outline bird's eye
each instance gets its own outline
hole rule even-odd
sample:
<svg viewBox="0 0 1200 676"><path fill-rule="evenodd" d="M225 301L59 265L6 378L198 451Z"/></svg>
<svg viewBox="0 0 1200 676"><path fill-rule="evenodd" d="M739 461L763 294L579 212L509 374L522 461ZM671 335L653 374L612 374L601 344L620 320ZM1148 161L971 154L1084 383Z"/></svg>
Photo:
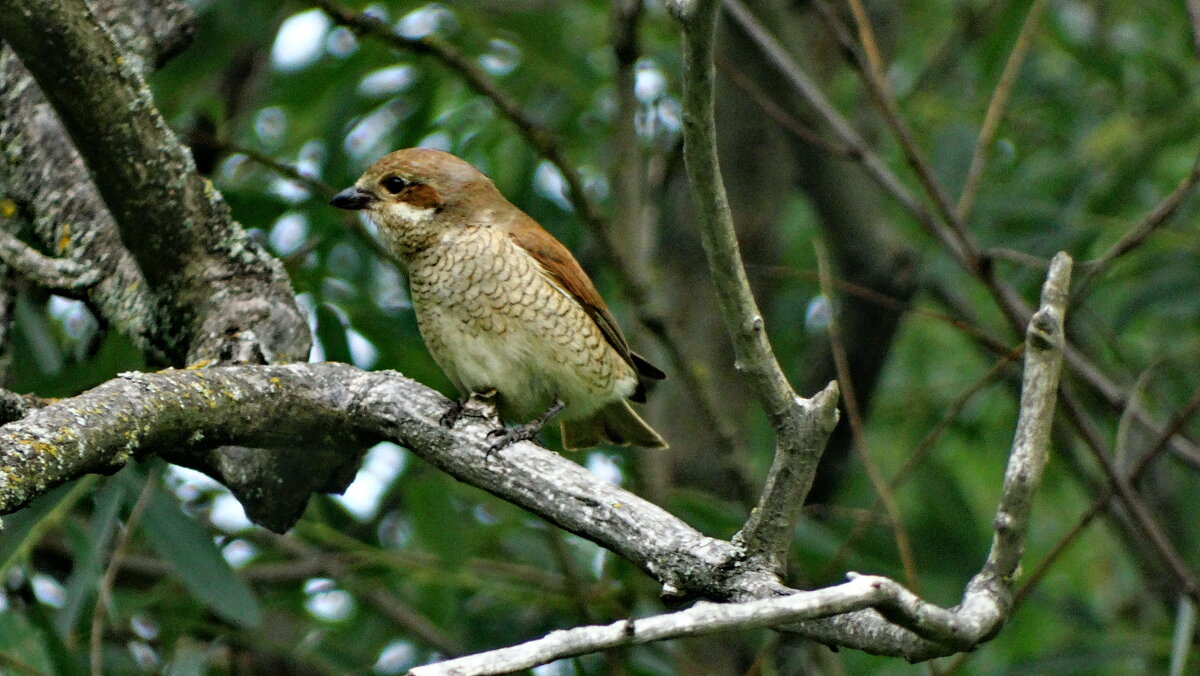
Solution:
<svg viewBox="0 0 1200 676"><path fill-rule="evenodd" d="M409 185L409 182L398 176L391 176L382 180L380 185L391 194L396 194Z"/></svg>

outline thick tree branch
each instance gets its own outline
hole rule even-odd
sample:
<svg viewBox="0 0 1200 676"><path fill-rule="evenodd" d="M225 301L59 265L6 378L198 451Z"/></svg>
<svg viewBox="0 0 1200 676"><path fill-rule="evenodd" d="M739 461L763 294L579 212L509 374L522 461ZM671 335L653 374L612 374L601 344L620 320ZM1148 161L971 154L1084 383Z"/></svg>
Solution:
<svg viewBox="0 0 1200 676"><path fill-rule="evenodd" d="M486 432L495 422L476 415L451 432L438 423L448 401L436 392L392 372L369 373L339 363L262 367L226 367L127 374L73 398L52 404L0 429L0 515L20 509L32 498L88 472L112 472L137 457L160 453L175 463L202 466L225 484L230 478L212 449L228 444L273 448L308 447L355 459L361 447L385 437L405 446L444 471L532 511L570 531L585 536L630 559L670 588L719 598L779 587L772 574L758 570L734 586L727 579L741 552L728 543L703 536L658 507L599 480L577 464L531 444L519 444L489 456ZM328 458L296 455L297 473L328 474Z"/></svg>
<svg viewBox="0 0 1200 676"><path fill-rule="evenodd" d="M269 362L306 357L309 344L308 329L279 263L246 238L211 184L197 173L190 157L157 111L135 59L126 59L109 31L100 24L84 0L15 0L0 5L0 33L38 82L86 162L97 188L118 224L125 247L133 254L152 295L153 320L161 325L166 354L175 363L212 359Z"/></svg>

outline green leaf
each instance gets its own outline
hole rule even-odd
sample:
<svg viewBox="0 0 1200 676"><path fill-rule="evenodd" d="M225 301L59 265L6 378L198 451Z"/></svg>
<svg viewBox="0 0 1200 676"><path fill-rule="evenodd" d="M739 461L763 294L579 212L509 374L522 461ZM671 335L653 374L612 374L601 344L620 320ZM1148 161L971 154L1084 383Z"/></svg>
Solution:
<svg viewBox="0 0 1200 676"><path fill-rule="evenodd" d="M172 657L165 670L166 676L203 676L209 672L207 656L204 645L189 638L185 637L176 642Z"/></svg>
<svg viewBox="0 0 1200 676"><path fill-rule="evenodd" d="M68 514L72 506L89 491L96 480L96 476L88 476L74 483L61 486L33 500L28 507L3 518L3 530L0 530L0 577L3 577L14 563L24 557L29 548L40 539L43 534Z"/></svg>
<svg viewBox="0 0 1200 676"><path fill-rule="evenodd" d="M352 363L346 333L346 327L342 318L332 306L323 303L317 306L316 310L317 322L317 335L324 349L326 361Z"/></svg>
<svg viewBox="0 0 1200 676"><path fill-rule="evenodd" d="M191 592L194 597L222 618L243 627L253 628L263 620L261 606L252 591L232 570L212 540L212 536L181 509L175 497L156 484L145 508L142 520L150 546L172 566L180 582Z"/></svg>
<svg viewBox="0 0 1200 676"><path fill-rule="evenodd" d="M21 613L0 613L0 673L22 674L29 673L29 669L44 673L53 673L54 669L41 634Z"/></svg>
<svg viewBox="0 0 1200 676"><path fill-rule="evenodd" d="M94 596L103 572L104 554L109 551L115 530L114 525L117 521L118 511L125 497L126 489L123 481L107 481L95 499L96 506L86 533L77 538L73 538L71 549L76 555L71 575L66 584L66 598L62 611L55 620L60 634L65 635L74 627L87 601Z"/></svg>

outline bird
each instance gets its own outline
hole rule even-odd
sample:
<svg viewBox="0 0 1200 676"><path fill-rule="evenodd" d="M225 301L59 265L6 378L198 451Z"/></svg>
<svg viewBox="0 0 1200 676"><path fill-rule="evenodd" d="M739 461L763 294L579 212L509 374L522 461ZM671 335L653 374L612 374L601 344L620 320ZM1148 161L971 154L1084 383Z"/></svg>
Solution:
<svg viewBox="0 0 1200 676"><path fill-rule="evenodd" d="M334 207L364 212L374 223L384 244L398 257L404 269L419 330L432 357L463 397L448 410L441 423L451 428L471 394L492 395L501 418L519 424L490 433L497 438L490 449L533 438L557 415L564 449L583 449L605 444L666 448L668 443L634 411L629 402L645 402L648 386L666 375L633 350L589 277L568 249L526 213L508 201L486 175L454 154L430 148L410 148L393 151L374 162L353 185L331 199Z"/></svg>

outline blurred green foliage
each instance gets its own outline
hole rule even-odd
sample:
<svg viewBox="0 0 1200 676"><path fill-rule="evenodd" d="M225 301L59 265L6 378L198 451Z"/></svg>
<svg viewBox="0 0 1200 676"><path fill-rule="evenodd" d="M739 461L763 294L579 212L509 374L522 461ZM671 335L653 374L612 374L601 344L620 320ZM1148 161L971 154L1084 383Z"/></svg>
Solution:
<svg viewBox="0 0 1200 676"><path fill-rule="evenodd" d="M98 586L119 521L127 520L142 491L151 491L103 616L105 673L396 673L454 651L473 652L517 643L562 628L663 611L655 584L627 562L385 446L378 451L377 483L348 503L319 497L286 542L242 522L224 490L167 469L169 492L146 482L144 466L54 492L5 522L0 561L7 584L0 611L0 672L84 674ZM429 144L445 147L485 170L504 193L576 252L627 327L633 314L546 165L486 100L434 59L398 52L339 28L304 3L199 1L196 43L152 78L158 105L181 136L197 141L197 155L239 220L283 260L316 325L319 358L399 371L452 395L452 389L421 344L400 273L348 227L350 216L327 206L327 195L281 176L246 153L272 157L337 190L389 149ZM1155 207L1188 172L1200 148L1200 72L1185 4L1063 1L1050 4L1016 84L969 225L984 246L1016 250L1043 259L1065 249L1081 261L1097 257ZM615 101L608 3L382 3L370 9L409 32L429 27L490 71L530 117L553 131L606 213L610 213ZM961 662L961 674L1138 674L1165 671L1175 622L1171 587L1111 525L1094 525L1064 554L998 637ZM1189 196L1174 219L1100 277L1074 310L1072 340L1117 382L1127 386L1150 371L1137 402L1160 419L1171 416L1200 384L1200 239L1195 198ZM908 0L879 8L892 86L921 147L953 196L961 189L981 120L1031 2ZM1014 382L1006 377L974 395L896 494L925 597L952 606L983 560L1016 412ZM897 337L867 425L867 446L886 477L894 474L944 413L995 361L922 296ZM98 326L82 307L27 289L20 301L11 389L65 397L144 363L125 339ZM848 548L839 567L826 568L876 494L862 471L851 471L834 504L815 509L796 531L793 575L812 584L831 584L849 569L904 578L892 532L880 515ZM812 249L817 217L797 187L778 222L781 270L765 307L784 364L807 346L803 307L818 293ZM1025 568L1045 558L1094 499L1097 473L1064 428L1036 504ZM662 79L665 90L642 108L644 153L678 165L678 33L660 2L649 2L641 23L641 69ZM887 203L888 227L922 255L921 277L953 287L978 315L978 325L1017 346L989 297L895 204ZM538 674L691 674L696 643L680 641L567 660ZM1195 471L1168 458L1148 491L1189 565L1200 555L1189 498L1200 486ZM664 506L707 534L727 539L742 525L749 507L679 484ZM805 673L807 662L766 631L723 638L751 673ZM873 125L870 101L844 62L822 63L826 90L851 119ZM638 490L642 480L631 452L606 450L578 457ZM848 673L908 674L925 668L845 650L832 657ZM757 482L770 462L769 432L757 414L742 432L750 442L749 469ZM995 272L1033 300L1043 271L998 260ZM871 136L884 159L917 191L898 147L880 126ZM1106 443L1115 443L1120 415L1089 400ZM695 233L666 231L662 248Z"/></svg>

